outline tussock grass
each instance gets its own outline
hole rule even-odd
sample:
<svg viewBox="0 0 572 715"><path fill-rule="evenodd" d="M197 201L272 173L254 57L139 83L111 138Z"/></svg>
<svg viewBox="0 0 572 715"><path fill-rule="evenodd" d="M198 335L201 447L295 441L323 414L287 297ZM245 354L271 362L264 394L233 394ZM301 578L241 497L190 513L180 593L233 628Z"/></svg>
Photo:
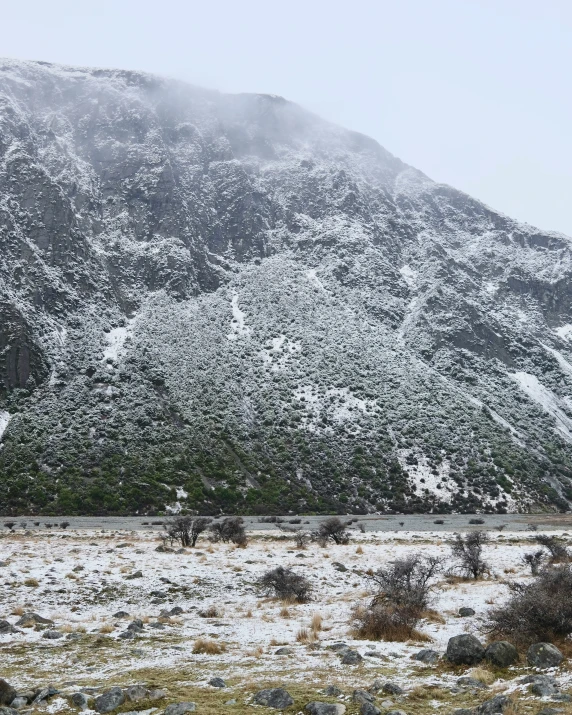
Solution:
<svg viewBox="0 0 572 715"><path fill-rule="evenodd" d="M203 638L198 638L194 644L192 652L195 654L218 655L226 651L226 645L223 643L218 643L212 640Z"/></svg>

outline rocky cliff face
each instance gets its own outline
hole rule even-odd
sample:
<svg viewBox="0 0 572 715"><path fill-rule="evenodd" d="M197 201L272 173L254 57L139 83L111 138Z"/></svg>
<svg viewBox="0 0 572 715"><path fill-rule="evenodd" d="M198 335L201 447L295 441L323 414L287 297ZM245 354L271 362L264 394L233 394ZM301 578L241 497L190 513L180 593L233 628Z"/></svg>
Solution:
<svg viewBox="0 0 572 715"><path fill-rule="evenodd" d="M522 225L403 164L370 139L329 124L276 96L227 96L139 73L73 68L5 60L0 62L0 506L2 512L138 512L178 508L206 511L318 511L566 509L571 496L572 389L571 239Z"/></svg>

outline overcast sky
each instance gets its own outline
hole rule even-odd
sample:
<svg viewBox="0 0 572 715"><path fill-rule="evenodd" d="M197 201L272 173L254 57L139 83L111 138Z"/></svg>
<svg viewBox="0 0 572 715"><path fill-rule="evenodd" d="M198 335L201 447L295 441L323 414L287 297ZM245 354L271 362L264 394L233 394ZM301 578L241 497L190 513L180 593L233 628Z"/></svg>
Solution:
<svg viewBox="0 0 572 715"><path fill-rule="evenodd" d="M2 3L1 56L76 64L139 69L188 80L203 86L232 92L247 91L280 94L331 120L374 137L391 152L435 179L466 191L504 213L546 229L560 230L572 236L572 0L209 0L201 3L193 0L30 0Z"/></svg>

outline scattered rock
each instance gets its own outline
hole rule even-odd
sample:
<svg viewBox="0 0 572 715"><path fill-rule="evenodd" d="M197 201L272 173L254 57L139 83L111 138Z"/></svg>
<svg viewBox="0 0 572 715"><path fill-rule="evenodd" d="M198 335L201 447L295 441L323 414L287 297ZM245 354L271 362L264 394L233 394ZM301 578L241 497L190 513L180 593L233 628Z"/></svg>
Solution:
<svg viewBox="0 0 572 715"><path fill-rule="evenodd" d="M47 639L53 640L62 638L64 634L56 630L47 630L42 633L42 638Z"/></svg>
<svg viewBox="0 0 572 715"><path fill-rule="evenodd" d="M294 700L287 691L281 688L275 688L258 691L254 697L254 703L268 707L279 709L287 708L293 704Z"/></svg>
<svg viewBox="0 0 572 715"><path fill-rule="evenodd" d="M140 684L136 684L128 687L124 689L124 693L129 701L137 701L145 699L147 696L147 690L144 686Z"/></svg>
<svg viewBox="0 0 572 715"><path fill-rule="evenodd" d="M17 629L11 624L6 620L0 620L0 634L5 634L16 633L21 632Z"/></svg>
<svg viewBox="0 0 572 715"><path fill-rule="evenodd" d="M391 710L386 713L386 715L406 715L405 711L397 709L398 710Z"/></svg>
<svg viewBox="0 0 572 715"><path fill-rule="evenodd" d="M555 682L548 679L540 679L532 684L531 688L531 692L535 695L541 697L559 695L559 689Z"/></svg>
<svg viewBox="0 0 572 715"><path fill-rule="evenodd" d="M349 569L347 569L344 564L337 562L332 562L332 564L333 568L339 572L345 572Z"/></svg>
<svg viewBox="0 0 572 715"><path fill-rule="evenodd" d="M474 616L476 612L475 611L475 610L469 607L460 607L458 611L458 615L461 617L467 617Z"/></svg>
<svg viewBox="0 0 572 715"><path fill-rule="evenodd" d="M473 709L467 708L458 708L460 709L455 709L452 714L453 715L475 715L475 711Z"/></svg>
<svg viewBox="0 0 572 715"><path fill-rule="evenodd" d="M549 668L558 666L563 661L563 656L561 652L557 647L550 643L537 643L532 645L531 645L527 652L527 660L529 665L540 668Z"/></svg>
<svg viewBox="0 0 572 715"><path fill-rule="evenodd" d="M359 689L353 691L352 697L352 701L359 704L362 704L366 702L371 703L375 700L374 696L369 692Z"/></svg>
<svg viewBox="0 0 572 715"><path fill-rule="evenodd" d="M144 626L143 622L139 619L134 619L127 627L128 630L132 630L139 631L143 630Z"/></svg>
<svg viewBox="0 0 572 715"><path fill-rule="evenodd" d="M120 707L125 701L125 695L123 691L120 687L113 687L106 691L95 699L94 704L95 710L100 713L107 713Z"/></svg>
<svg viewBox="0 0 572 715"><path fill-rule="evenodd" d="M290 655L294 653L294 650L290 648L286 647L281 647L275 651L275 655Z"/></svg>
<svg viewBox="0 0 572 715"><path fill-rule="evenodd" d="M79 692L75 692L77 693L72 694L70 698L71 703L76 707L82 710L86 709L88 706L89 698L85 693Z"/></svg>
<svg viewBox="0 0 572 715"><path fill-rule="evenodd" d="M333 697L338 697L342 694L342 690L337 687L338 686L332 685L330 685L325 688L323 692L326 696Z"/></svg>
<svg viewBox="0 0 572 715"><path fill-rule="evenodd" d="M351 649L346 650L341 659L341 663L344 665L356 665L360 663L363 659L359 652Z"/></svg>
<svg viewBox="0 0 572 715"><path fill-rule="evenodd" d="M155 550L156 552L163 553L174 553L174 549L161 545L159 545Z"/></svg>
<svg viewBox="0 0 572 715"><path fill-rule="evenodd" d="M381 710L377 706L370 702L364 702L360 708L360 715L381 715Z"/></svg>
<svg viewBox="0 0 572 715"><path fill-rule="evenodd" d="M364 656L378 659L383 661L387 661L390 659L385 655L376 651L368 651L364 653Z"/></svg>
<svg viewBox="0 0 572 715"><path fill-rule="evenodd" d="M18 710L17 710L13 708L4 706L0 706L0 715L19 715Z"/></svg>
<svg viewBox="0 0 572 715"><path fill-rule="evenodd" d="M326 647L327 650L330 650L335 652L348 650L349 646L344 642L337 642L333 644Z"/></svg>
<svg viewBox="0 0 572 715"><path fill-rule="evenodd" d="M129 618L130 616L131 615L127 612L121 610L114 614L113 613L113 618L120 618L118 619L125 618Z"/></svg>
<svg viewBox="0 0 572 715"><path fill-rule="evenodd" d="M10 707L12 708L19 709L24 707L28 705L28 699L24 697L17 697L11 702Z"/></svg>
<svg viewBox="0 0 572 715"><path fill-rule="evenodd" d="M209 685L216 688L226 688L226 684L224 680L222 678L218 677L214 677L209 680Z"/></svg>
<svg viewBox="0 0 572 715"><path fill-rule="evenodd" d="M147 698L148 700L153 701L160 700L166 697L167 694L165 690L160 689L152 689L148 691Z"/></svg>
<svg viewBox="0 0 572 715"><path fill-rule="evenodd" d="M143 574L141 570L139 570L125 577L126 579L131 580L144 577L143 576Z"/></svg>
<svg viewBox="0 0 572 715"><path fill-rule="evenodd" d="M183 715L188 712L194 712L196 709L196 703L192 702L183 702L181 703L175 703L170 705L166 707L164 715Z"/></svg>
<svg viewBox="0 0 572 715"><path fill-rule="evenodd" d="M321 702L317 701L309 702L305 707L305 710L311 715L344 715L346 709L345 705L339 704Z"/></svg>
<svg viewBox="0 0 572 715"><path fill-rule="evenodd" d="M78 632L73 632L66 635L66 640L70 640L74 641L81 640L82 636L82 634Z"/></svg>
<svg viewBox="0 0 572 715"><path fill-rule="evenodd" d="M449 639L447 647L446 655L449 661L457 665L473 665L482 661L485 653L485 649L478 639L474 636L470 634L462 634Z"/></svg>
<svg viewBox="0 0 572 715"><path fill-rule="evenodd" d="M0 678L0 705L10 705L11 703L17 695L16 689L9 684L6 680Z"/></svg>
<svg viewBox="0 0 572 715"><path fill-rule="evenodd" d="M518 660L518 653L516 648L510 643L506 641L495 641L487 646L485 653L485 659L490 663L500 668L505 668L515 664Z"/></svg>
<svg viewBox="0 0 572 715"><path fill-rule="evenodd" d="M52 620L44 618L37 614L32 612L30 612L22 615L20 619L16 622L16 626L27 627L32 627L37 624L49 625L53 625L54 623Z"/></svg>
<svg viewBox="0 0 572 715"><path fill-rule="evenodd" d="M404 693L404 691L401 687L394 683L386 682L382 687L383 692L387 694L394 695L400 695Z"/></svg>
<svg viewBox="0 0 572 715"><path fill-rule="evenodd" d="M116 636L120 639L136 639L138 636L137 632L134 630L127 630Z"/></svg>
<svg viewBox="0 0 572 715"><path fill-rule="evenodd" d="M412 658L421 662L428 664L432 664L436 663L439 659L440 655L437 651L430 649L422 649L417 653L412 656Z"/></svg>
<svg viewBox="0 0 572 715"><path fill-rule="evenodd" d="M476 710L477 715L495 715L498 713L503 713L510 703L511 702L509 697L505 695L499 695L482 703Z"/></svg>
<svg viewBox="0 0 572 715"><path fill-rule="evenodd" d="M565 712L561 709L559 709L550 707L546 707L538 711L537 715L557 715L560 713Z"/></svg>

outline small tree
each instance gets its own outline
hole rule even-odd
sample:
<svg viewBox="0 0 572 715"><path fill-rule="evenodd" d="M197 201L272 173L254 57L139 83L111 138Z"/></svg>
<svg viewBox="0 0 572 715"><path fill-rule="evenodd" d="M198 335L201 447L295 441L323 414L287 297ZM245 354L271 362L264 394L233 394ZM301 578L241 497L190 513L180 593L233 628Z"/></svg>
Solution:
<svg viewBox="0 0 572 715"><path fill-rule="evenodd" d="M305 549L310 541L310 535L307 531L299 530L294 534L294 539L297 549Z"/></svg>
<svg viewBox="0 0 572 715"><path fill-rule="evenodd" d="M490 611L487 629L493 638L506 638L514 642L526 645L536 642L550 642L561 640L572 634L572 600L569 596L572 592L572 568L568 563L560 566L543 569L533 581L527 584L508 584L512 594L506 604Z"/></svg>
<svg viewBox="0 0 572 715"><path fill-rule="evenodd" d="M347 525L337 517L331 517L320 523L317 531L315 535L316 540L322 545L325 545L331 539L336 545L344 545L349 543L350 535L347 529Z"/></svg>
<svg viewBox="0 0 572 715"><path fill-rule="evenodd" d="M533 552L525 553L522 558L522 562L526 565L530 567L532 576L537 576L541 565L547 554L542 550L537 550L539 551Z"/></svg>
<svg viewBox="0 0 572 715"><path fill-rule="evenodd" d="M11 531L13 530L16 525L16 522L10 521L9 522L5 522L4 525L7 528Z"/></svg>
<svg viewBox="0 0 572 715"><path fill-rule="evenodd" d="M310 600L312 588L308 579L301 575L297 574L289 568L281 567L269 571L260 578L257 585L264 593L274 595L281 599L288 600L294 600L300 603L304 603Z"/></svg>
<svg viewBox="0 0 572 715"><path fill-rule="evenodd" d="M167 536L171 542L176 541L180 542L182 547L195 547L198 538L200 534L207 530L212 520L206 517L201 517L181 516L176 518L167 525Z"/></svg>
<svg viewBox="0 0 572 715"><path fill-rule="evenodd" d="M430 593L433 587L432 581L442 567L442 560L437 557L425 558L418 554L396 561L392 564L379 570L369 577L375 586L377 591L368 607L357 607L353 613L354 631L361 637L374 639L397 640L407 640L416 634L415 629L429 603Z"/></svg>
<svg viewBox="0 0 572 715"><path fill-rule="evenodd" d="M539 534L533 538L537 543L546 548L550 553L552 563L567 561L570 555L565 545L558 539L556 537L543 534Z"/></svg>
<svg viewBox="0 0 572 715"><path fill-rule="evenodd" d="M68 521L63 521L62 523L61 521L60 527L65 530L66 529L70 526L70 522Z"/></svg>
<svg viewBox="0 0 572 715"><path fill-rule="evenodd" d="M226 543L231 542L244 547L247 543L247 538L242 517L228 517L219 522L213 523L210 528L214 542L222 541Z"/></svg>
<svg viewBox="0 0 572 715"><path fill-rule="evenodd" d="M481 578L488 569L488 566L482 556L483 546L489 542L489 538L485 531L476 531L468 534L464 537L460 534L456 534L454 539L450 544L453 557L458 561L458 567L461 572L475 579Z"/></svg>

